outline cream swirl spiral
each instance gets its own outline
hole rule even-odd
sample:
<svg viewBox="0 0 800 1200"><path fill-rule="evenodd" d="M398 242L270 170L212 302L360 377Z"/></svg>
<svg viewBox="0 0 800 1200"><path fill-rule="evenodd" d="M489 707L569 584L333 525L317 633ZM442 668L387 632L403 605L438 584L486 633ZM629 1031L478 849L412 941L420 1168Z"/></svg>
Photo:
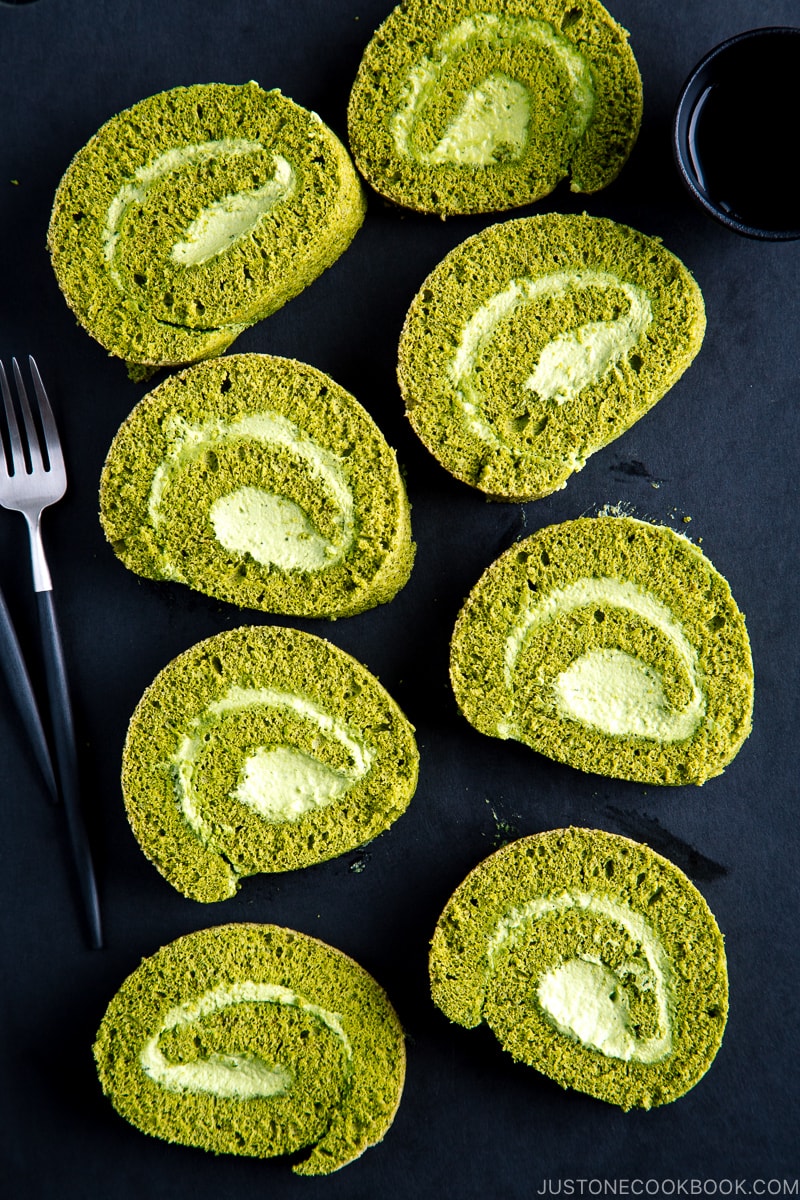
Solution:
<svg viewBox="0 0 800 1200"><path fill-rule="evenodd" d="M275 925L230 924L185 935L143 961L109 1001L93 1050L102 1087L119 1113L144 1133L214 1152L261 1157L295 1154L294 1172L308 1175L327 1174L345 1165L382 1139L393 1119L401 1097L406 1067L403 1033L390 1001L374 979L350 958L319 940Z"/></svg>
<svg viewBox="0 0 800 1200"><path fill-rule="evenodd" d="M88 332L111 353L127 360L134 374L146 375L150 366L186 364L220 353L250 324L270 314L308 285L346 249L363 220L364 203L356 173L343 146L317 115L298 106L275 90L267 93L253 82L241 86L216 84L177 88L152 96L110 119L74 158L57 188L48 235L53 268L66 300Z"/></svg>
<svg viewBox="0 0 800 1200"><path fill-rule="evenodd" d="M721 1042L727 1014L727 975L722 936L706 902L684 874L673 864L645 846L603 831L571 828L539 834L513 842L479 864L452 895L440 917L431 943L430 970L433 999L450 1019L469 1028L485 1021L511 1055L561 1083L622 1107L648 1107L674 1101L694 1085L707 1070Z"/></svg>
<svg viewBox="0 0 800 1200"><path fill-rule="evenodd" d="M143 695L131 719L123 753L122 784L128 818L145 854L176 889L196 900L209 903L234 895L244 876L299 868L329 859L369 841L395 821L409 804L417 783L418 755L413 729L391 697L361 664L325 640L289 628L260 626L220 633L192 647L164 668Z"/></svg>
<svg viewBox="0 0 800 1200"><path fill-rule="evenodd" d="M451 679L460 710L478 730L493 737L517 739L551 758L586 771L657 784L701 783L723 771L750 732L753 700L752 658L744 621L727 584L696 546L667 528L625 517L581 518L543 529L513 547L488 568L471 592L457 620L451 644Z"/></svg>

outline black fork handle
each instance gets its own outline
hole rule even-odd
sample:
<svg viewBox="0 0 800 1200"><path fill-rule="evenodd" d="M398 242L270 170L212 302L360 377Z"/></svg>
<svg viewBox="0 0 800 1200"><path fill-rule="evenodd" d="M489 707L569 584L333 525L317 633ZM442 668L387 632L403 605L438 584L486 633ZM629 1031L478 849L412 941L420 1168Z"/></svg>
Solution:
<svg viewBox="0 0 800 1200"><path fill-rule="evenodd" d="M55 803L59 799L52 762L36 700L22 652L2 591L0 591L0 666L5 674L10 691L27 734L49 794Z"/></svg>
<svg viewBox="0 0 800 1200"><path fill-rule="evenodd" d="M98 949L103 946L103 939L96 880L87 833L81 810L78 777L78 760L73 718L61 642L51 590L36 592L40 622L42 646L58 772L72 852L87 919L92 947Z"/></svg>

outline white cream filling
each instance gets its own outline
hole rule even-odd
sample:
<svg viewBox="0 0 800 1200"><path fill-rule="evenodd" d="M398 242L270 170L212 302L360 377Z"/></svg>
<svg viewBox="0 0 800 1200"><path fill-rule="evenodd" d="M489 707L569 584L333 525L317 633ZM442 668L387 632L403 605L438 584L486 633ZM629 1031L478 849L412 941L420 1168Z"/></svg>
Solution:
<svg viewBox="0 0 800 1200"><path fill-rule="evenodd" d="M561 714L615 736L643 736L663 742L681 741L693 734L705 714L706 702L696 649L690 644L682 626L660 599L631 582L604 577L580 579L536 601L528 602L506 636L504 654L504 681L511 692L517 660L530 633L563 615L587 606L625 609L658 628L673 645L687 673L691 694L684 708L675 711L667 702L661 678L655 669L623 651L612 649L591 650L578 658L552 682L555 703ZM501 737L514 737L518 730L510 721L497 728Z"/></svg>
<svg viewBox="0 0 800 1200"><path fill-rule="evenodd" d="M472 166L487 166L496 161L496 152L501 148L506 157L516 161L524 153L528 138L531 104L527 88L504 75L497 73L486 78L480 86L467 94L460 110L426 160L432 164L448 163Z"/></svg>
<svg viewBox="0 0 800 1200"><path fill-rule="evenodd" d="M361 736L337 718L304 697L274 688L243 688L233 685L225 695L192 720L172 759L177 803L187 824L200 841L206 844L212 839L212 828L201 812L202 798L193 784L197 762L210 737L214 735L227 716L256 708L272 708L285 711L311 724L320 736L337 741L347 754L348 765L332 768L303 751L290 747L259 747L243 761L238 783L230 797L257 812L266 820L295 821L305 813L332 803L370 771L376 753Z"/></svg>
<svg viewBox="0 0 800 1200"><path fill-rule="evenodd" d="M514 315L520 308L534 304L544 297L590 288L621 291L629 302L628 310L614 321L590 322L559 335L543 348L536 367L523 386L538 401L555 401L559 404L574 400L585 387L600 380L604 374L635 347L652 320L652 310L648 294L644 289L621 279L613 273L589 270L554 272L534 279L524 277L515 280L480 306L464 325L459 344L448 371L465 424L470 432L489 446L512 448L512 441L486 417L484 396L476 368L482 355L490 345L500 325Z"/></svg>
<svg viewBox="0 0 800 1200"><path fill-rule="evenodd" d="M703 703L702 693L696 689L689 705L677 713L672 709L664 693L663 681L657 671L626 652L612 647L587 652L560 674L552 684L557 702L561 711L610 735L637 735L665 742L681 740L693 734L702 715Z"/></svg>
<svg viewBox="0 0 800 1200"><path fill-rule="evenodd" d="M188 267L204 264L228 249L257 226L262 217L277 204L287 199L295 191L296 175L291 165L283 156L275 154L275 176L261 187L245 192L231 193L202 210L186 229L185 240L173 245L170 256L175 262Z"/></svg>
<svg viewBox="0 0 800 1200"><path fill-rule="evenodd" d="M327 1028L341 1043L348 1060L352 1055L352 1048L343 1028L340 1015L306 1001L290 989L280 985L244 981L212 988L194 1001L188 1001L169 1010L155 1033L144 1044L138 1057L144 1074L168 1091L212 1094L221 1098L243 1100L284 1095L292 1086L293 1074L288 1065L266 1063L256 1056L245 1052L209 1055L206 1059L187 1063L170 1063L160 1048L159 1041L164 1034L182 1025L194 1024L231 1006L242 1003L259 1003L291 1006L307 1012Z"/></svg>
<svg viewBox="0 0 800 1200"><path fill-rule="evenodd" d="M253 440L267 446L285 448L301 459L311 475L334 501L337 511L334 538L322 536L306 513L292 500L252 487L238 488L216 500L208 513L216 537L227 550L241 554L248 553L262 565L271 564L285 570L316 570L334 566L343 559L355 539L355 499L339 458L314 442L294 423L276 413L258 413L231 422L213 421L196 427L173 415L166 428L171 450L155 470L148 499L148 516L156 531L162 520L166 490L179 472L203 456L235 440ZM178 565L163 561L162 574L182 578Z"/></svg>
<svg viewBox="0 0 800 1200"><path fill-rule="evenodd" d="M488 944L488 959L491 972L498 968L500 956L514 945L531 923L576 909L595 913L620 926L641 951L614 971L595 956L579 956L565 960L540 976L536 983L538 1001L547 1020L561 1032L593 1050L615 1059L651 1063L661 1061L671 1053L672 1043L670 998L674 987L673 974L668 956L656 932L646 919L628 906L604 896L566 892L554 898L537 898L509 911L497 924ZM625 989L627 980L633 981L638 991L652 992L657 1015L659 1032L657 1036L642 1039L636 1035L629 1022L629 1001Z"/></svg>
<svg viewBox="0 0 800 1200"><path fill-rule="evenodd" d="M224 156L245 156L264 152L264 146L259 142L246 139L229 138L190 144L168 150L134 171L133 175L122 183L109 205L101 237L102 250L111 278L119 290L124 290L124 282L113 264L124 218L132 206L142 204L151 188L167 176L191 166ZM237 238L254 227L261 215L290 194L296 184L293 168L281 155L274 155L275 175L266 185L237 199L236 195L224 198L218 205L230 205L227 213L217 205L205 210L190 226L182 250L173 248L172 256L184 265L205 261L224 250ZM237 222L242 228L230 238ZM206 257L192 257L198 252Z"/></svg>
<svg viewBox="0 0 800 1200"><path fill-rule="evenodd" d="M255 487L244 487L217 499L211 507L209 515L217 540L229 551L241 556L247 554L262 565L275 565L283 570L315 571L330 566L337 556L337 550L331 541L320 534L300 506L286 497L273 495Z"/></svg>
<svg viewBox="0 0 800 1200"><path fill-rule="evenodd" d="M245 760L238 785L233 794L236 800L255 811L266 820L283 822L296 820L307 813L329 805L346 792L355 782L354 775L337 770L307 754L290 748L280 747L271 749L260 748Z"/></svg>
<svg viewBox="0 0 800 1200"><path fill-rule="evenodd" d="M490 12L473 14L446 32L435 44L430 56L425 55L412 67L404 84L400 101L391 119L390 128L395 145L400 154L425 165L451 164L473 166L492 166L495 162L495 152L501 145L506 156L516 159L522 156L528 141L532 105L528 89L520 82L500 73L492 73L465 96L462 106L433 150L425 151L413 146L413 133L421 111L436 92L445 69L460 55L477 46L486 51L500 50L521 41L530 41L545 47L556 55L570 79L571 89L570 136L576 141L586 130L596 102L590 66L570 40L563 37L548 22L524 18L506 18Z"/></svg>

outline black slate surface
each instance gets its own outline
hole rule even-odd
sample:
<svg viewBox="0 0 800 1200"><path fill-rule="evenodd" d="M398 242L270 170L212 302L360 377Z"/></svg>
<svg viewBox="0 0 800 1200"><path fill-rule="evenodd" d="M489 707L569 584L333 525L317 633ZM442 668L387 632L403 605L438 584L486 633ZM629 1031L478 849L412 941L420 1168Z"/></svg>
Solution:
<svg viewBox="0 0 800 1200"><path fill-rule="evenodd" d="M215 4L175 0L37 0L25 5L0 5L0 355L36 355L61 424L71 482L67 498L44 517L80 737L85 808L97 859L108 946L99 954L86 948L61 818L45 798L3 682L0 686L0 956L0 1192L9 1197L213 1197L255 1194L283 1198L529 1197L557 1190L574 1194L797 1194L798 1159L797 684L798 337L800 245L749 243L709 221L683 193L671 157L668 128L679 87L698 57L719 41L749 26L798 23L794 0L614 0L612 14L628 28L645 84L645 117L639 143L618 181L598 196L579 198L562 189L530 211L590 211L658 235L694 272L706 296L709 332L695 365L655 409L554 496L529 506L491 504L445 474L417 441L403 415L394 373L397 338L407 306L424 277L448 249L495 218L428 218L399 211L371 194L366 224L345 256L299 298L239 339L234 348L294 356L330 373L371 411L406 468L419 556L410 583L392 604L341 622L297 622L359 657L397 698L417 728L422 757L419 789L406 816L365 850L302 872L247 880L236 899L208 908L183 899L145 861L126 824L119 788L120 755L128 718L144 687L170 658L204 636L263 616L242 613L173 585L145 582L126 572L105 543L96 516L98 474L115 430L144 391L76 325L58 292L44 247L53 190L71 157L107 117L150 93L182 83L256 80L315 110L343 137L349 88L368 37L390 8L388 0L220 0ZM701 788L657 789L580 774L515 745L482 738L457 713L447 679L447 643L465 593L496 554L524 532L616 504L692 535L727 579L748 621L756 668L757 700L753 734L726 773ZM674 859L701 887L726 936L731 986L731 1016L721 1051L707 1077L683 1099L661 1110L625 1114L516 1066L487 1031L452 1028L429 1000L426 967L427 942L444 901L469 869L505 839L571 822L631 834ZM142 957L186 931L234 920L276 921L321 937L357 958L388 989L408 1033L409 1068L404 1100L384 1144L330 1179L298 1180L283 1163L221 1158L151 1140L122 1122L99 1092L89 1048L107 1000ZM0 577L38 684L41 680L22 518L0 511ZM788 148L797 124L783 114Z"/></svg>

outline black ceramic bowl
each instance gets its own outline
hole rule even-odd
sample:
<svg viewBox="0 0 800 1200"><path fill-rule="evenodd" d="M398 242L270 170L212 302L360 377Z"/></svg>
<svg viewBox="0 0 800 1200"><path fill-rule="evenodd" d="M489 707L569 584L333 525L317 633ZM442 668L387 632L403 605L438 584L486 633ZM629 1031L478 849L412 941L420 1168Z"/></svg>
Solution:
<svg viewBox="0 0 800 1200"><path fill-rule="evenodd" d="M800 27L765 27L741 33L715 47L697 64L681 90L673 124L673 149L678 169L687 188L705 210L724 225L744 236L774 241L800 238L800 193L795 176L797 125L800 109Z"/></svg>

